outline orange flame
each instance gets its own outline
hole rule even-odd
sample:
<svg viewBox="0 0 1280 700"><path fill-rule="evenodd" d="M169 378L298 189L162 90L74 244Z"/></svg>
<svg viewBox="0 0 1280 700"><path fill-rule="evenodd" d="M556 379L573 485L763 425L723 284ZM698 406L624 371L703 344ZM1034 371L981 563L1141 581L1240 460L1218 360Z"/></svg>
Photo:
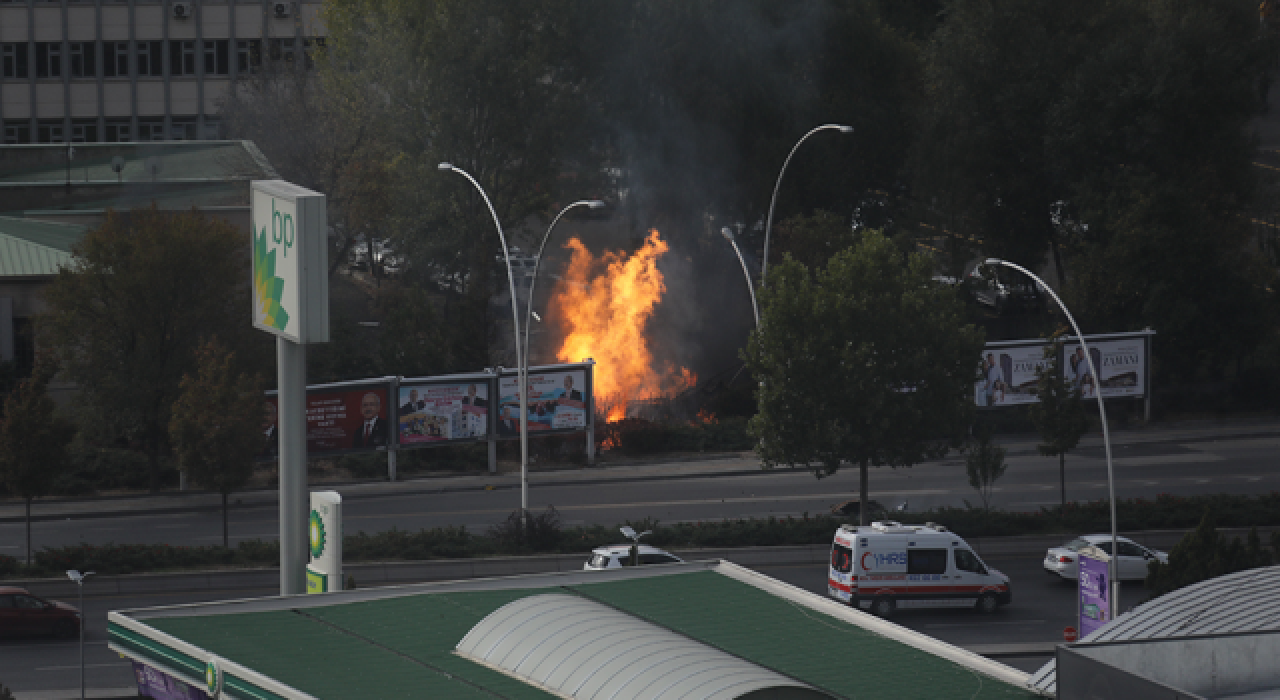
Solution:
<svg viewBox="0 0 1280 700"><path fill-rule="evenodd" d="M594 392L607 412L607 421L612 422L626 418L628 401L667 397L695 385L698 378L690 370L669 365L659 370L655 368L646 333L647 323L666 291L663 275L656 264L669 249L657 230L651 230L641 249L629 256L622 252L606 252L597 258L575 237L566 245L572 252L568 268L556 288L553 305L563 313L567 332L557 356L561 362L577 362L588 356L595 359Z"/></svg>

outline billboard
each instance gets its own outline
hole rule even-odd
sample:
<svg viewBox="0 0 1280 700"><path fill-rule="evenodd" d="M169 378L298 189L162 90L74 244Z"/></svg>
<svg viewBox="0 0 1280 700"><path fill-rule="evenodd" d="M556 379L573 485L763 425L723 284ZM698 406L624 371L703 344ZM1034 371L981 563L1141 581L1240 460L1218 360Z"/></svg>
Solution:
<svg viewBox="0 0 1280 700"><path fill-rule="evenodd" d="M1146 360L1145 338L1137 337L1127 339L1090 341L1085 339L1099 376L1096 381L1090 372L1082 346L1077 342L1065 342L1063 370L1073 386L1080 388L1083 398L1093 398L1100 388L1102 398L1129 397L1145 396Z"/></svg>
<svg viewBox="0 0 1280 700"><path fill-rule="evenodd" d="M387 384L358 387L308 388L307 396L306 421L306 443L308 456L386 448L391 440L389 392ZM263 432L264 443L260 458L275 458L278 454L278 431L273 421L279 398L274 393L265 399Z"/></svg>
<svg viewBox="0 0 1280 700"><path fill-rule="evenodd" d="M397 424L398 442L401 447L458 440L484 439L488 435L489 391L489 377L479 377L474 381L434 383L407 381L399 385L397 402L398 410Z"/></svg>
<svg viewBox="0 0 1280 700"><path fill-rule="evenodd" d="M255 327L296 343L329 342L328 253L325 196L281 180L252 182L251 223L251 255L252 321Z"/></svg>
<svg viewBox="0 0 1280 700"><path fill-rule="evenodd" d="M984 351L975 385L975 401L978 406L985 407L1011 406L1038 402L1036 369L1043 369L1047 364L1044 354L1044 344L988 348Z"/></svg>
<svg viewBox="0 0 1280 700"><path fill-rule="evenodd" d="M1111 619L1108 579L1108 561L1097 559L1080 552L1078 556L1079 630L1079 637L1084 640L1090 634L1108 624Z"/></svg>
<svg viewBox="0 0 1280 700"><path fill-rule="evenodd" d="M559 371L532 370L528 376L528 428L531 433L544 433L552 431L573 432L585 430L588 422L590 392L587 387L587 372L584 368ZM518 375L514 374L505 374L500 378L497 429L498 437L514 437L520 434Z"/></svg>

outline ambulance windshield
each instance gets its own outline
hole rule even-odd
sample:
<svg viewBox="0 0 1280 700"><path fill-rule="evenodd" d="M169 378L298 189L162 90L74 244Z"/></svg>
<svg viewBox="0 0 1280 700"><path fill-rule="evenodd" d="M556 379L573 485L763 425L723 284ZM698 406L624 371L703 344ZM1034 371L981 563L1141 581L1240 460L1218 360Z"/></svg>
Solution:
<svg viewBox="0 0 1280 700"><path fill-rule="evenodd" d="M851 571L852 565L852 553L849 547L837 544L833 546L831 561L831 567L836 571L842 573L847 573Z"/></svg>

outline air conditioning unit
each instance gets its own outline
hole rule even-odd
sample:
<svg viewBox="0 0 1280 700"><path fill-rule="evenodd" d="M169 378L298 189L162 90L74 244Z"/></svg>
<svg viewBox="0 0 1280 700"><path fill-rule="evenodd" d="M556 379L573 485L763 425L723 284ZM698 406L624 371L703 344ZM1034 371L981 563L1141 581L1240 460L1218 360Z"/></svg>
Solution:
<svg viewBox="0 0 1280 700"><path fill-rule="evenodd" d="M275 18L287 18L291 16L291 3L285 2L276 2L273 6Z"/></svg>
<svg viewBox="0 0 1280 700"><path fill-rule="evenodd" d="M175 2L172 6L173 17L177 19L187 19L192 15L191 3L187 2Z"/></svg>

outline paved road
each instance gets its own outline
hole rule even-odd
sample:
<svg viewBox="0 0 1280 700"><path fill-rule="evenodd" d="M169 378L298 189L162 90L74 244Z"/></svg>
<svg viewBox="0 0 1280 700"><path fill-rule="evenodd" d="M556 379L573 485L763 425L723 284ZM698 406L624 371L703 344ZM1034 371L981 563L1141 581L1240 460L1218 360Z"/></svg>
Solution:
<svg viewBox="0 0 1280 700"><path fill-rule="evenodd" d="M820 481L805 471L757 471L754 459L718 461L717 472L670 479L649 476L635 480L604 480L589 484L533 483L529 502L535 510L554 504L566 524L613 524L652 516L664 522L795 515L825 512L832 504L856 496L857 472L849 469ZM1118 495L1122 498L1221 493L1251 494L1280 490L1280 469L1276 469L1280 436L1148 443L1117 446L1115 462ZM449 493L404 493L392 485L377 495L349 495L344 506L347 533L458 525L480 532L506 517L519 503L519 492L500 476L493 490L474 489ZM199 511L174 514L101 517L36 522L33 532L34 547L87 543L162 543L174 545L207 545L221 542L221 519L217 512ZM958 460L943 460L905 469L874 469L871 476L872 498L889 507L907 500L912 510L977 501ZM1057 460L1035 456L1013 456L1008 471L995 490L993 506L1011 510L1032 510L1059 502ZM1085 448L1068 458L1068 500L1094 500L1106 498L1106 471L1100 448ZM233 543L246 539L275 540L278 528L274 503L262 503L233 509L230 530ZM24 556L23 525L18 522L0 523L0 554ZM598 472L583 472L584 478L597 478Z"/></svg>

